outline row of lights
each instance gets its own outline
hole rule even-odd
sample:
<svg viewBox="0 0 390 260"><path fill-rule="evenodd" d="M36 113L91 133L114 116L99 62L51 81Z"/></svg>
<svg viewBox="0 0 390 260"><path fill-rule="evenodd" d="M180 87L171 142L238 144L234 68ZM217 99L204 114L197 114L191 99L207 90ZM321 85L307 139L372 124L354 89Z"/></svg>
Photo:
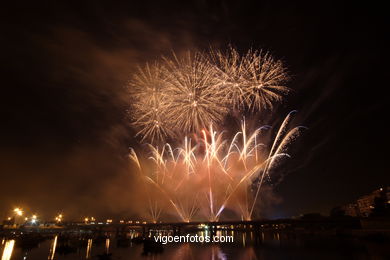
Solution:
<svg viewBox="0 0 390 260"><path fill-rule="evenodd" d="M23 216L24 213L22 209L17 207L18 208L14 208L13 213L14 211L15 216ZM85 217L84 220L85 223L95 223L96 219L93 217ZM56 222L62 222L63 220L63 213L59 214L55 217ZM128 224L132 224L133 223L137 224L141 223L143 224L147 224L147 222L145 221L127 221ZM36 223L38 219L36 214L33 214L31 218L31 223ZM107 219L105 223L110 224L114 221L111 219ZM123 220L118 221L122 224L126 222ZM25 221L28 221L28 219L26 216ZM8 220L11 220L11 217L8 217Z"/></svg>
<svg viewBox="0 0 390 260"><path fill-rule="evenodd" d="M18 207L13 209L13 213L15 214L15 217L22 217L24 213L24 211L20 208ZM30 220L32 224L35 224L37 222L38 218L36 214L34 214L30 219ZM62 213L55 217L55 220L58 222L62 222L63 218L63 217ZM28 221L29 219L28 217L25 217L24 221ZM10 220L13 218L9 217L8 216L8 220Z"/></svg>
<svg viewBox="0 0 390 260"><path fill-rule="evenodd" d="M119 223L122 224L126 223L131 224L135 223L136 224L141 224L139 223L146 224L148 223L145 221L127 221L127 222L124 220L120 220ZM87 225L88 223L91 224L95 224L96 220L94 217L86 217L85 219L84 217L84 221ZM112 219L107 219L106 222L106 224L110 224L114 222L113 221ZM103 224L102 222L98 222L99 224ZM156 223L155 221L154 223Z"/></svg>

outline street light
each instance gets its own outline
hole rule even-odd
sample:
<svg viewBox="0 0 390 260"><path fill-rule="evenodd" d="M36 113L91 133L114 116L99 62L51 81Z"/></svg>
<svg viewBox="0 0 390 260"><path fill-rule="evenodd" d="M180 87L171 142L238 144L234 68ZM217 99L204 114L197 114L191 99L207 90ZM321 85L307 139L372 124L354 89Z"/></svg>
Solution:
<svg viewBox="0 0 390 260"><path fill-rule="evenodd" d="M34 224L37 222L37 215L34 214L31 218L31 223Z"/></svg>
<svg viewBox="0 0 390 260"><path fill-rule="evenodd" d="M59 215L55 217L55 219L57 222L61 222L63 217L62 213L60 214Z"/></svg>
<svg viewBox="0 0 390 260"><path fill-rule="evenodd" d="M19 208L16 208L13 210L16 215L21 216L23 215L23 210Z"/></svg>

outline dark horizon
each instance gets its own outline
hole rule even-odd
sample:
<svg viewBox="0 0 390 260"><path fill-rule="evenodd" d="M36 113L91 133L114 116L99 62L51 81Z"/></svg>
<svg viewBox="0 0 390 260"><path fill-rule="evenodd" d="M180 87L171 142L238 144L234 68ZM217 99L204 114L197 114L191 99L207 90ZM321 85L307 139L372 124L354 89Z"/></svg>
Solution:
<svg viewBox="0 0 390 260"><path fill-rule="evenodd" d="M384 7L336 2L309 3L255 2L240 3L225 1L192 1L184 5L179 2L161 3L110 3L100 4L89 1L83 3L17 4L5 8L3 18L3 33L2 52L5 78L2 85L1 117L2 121L0 154L2 179L0 183L0 217L4 218L13 207L19 206L32 213L36 212L48 218L62 212L70 218L88 216L121 218L134 216L137 194L132 193L132 172L127 158L128 148L139 144L127 114L129 102L126 84L136 67L170 53L191 50L206 50L211 46L222 49L232 45L243 53L250 48L267 50L287 65L291 79L288 84L292 91L281 105L270 114L260 115L256 120L279 123L290 110L299 110L294 123L309 127L294 148L293 157L286 168L282 181L274 187L274 204L267 212L268 218L283 218L311 212L329 213L331 208L348 203L378 188L390 185L390 179L387 173L386 148L386 58L385 34L388 26Z"/></svg>

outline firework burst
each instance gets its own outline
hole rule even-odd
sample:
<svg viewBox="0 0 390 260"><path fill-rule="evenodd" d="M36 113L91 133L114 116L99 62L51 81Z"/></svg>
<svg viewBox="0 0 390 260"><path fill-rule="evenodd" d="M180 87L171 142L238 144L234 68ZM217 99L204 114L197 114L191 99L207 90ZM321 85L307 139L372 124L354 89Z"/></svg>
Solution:
<svg viewBox="0 0 390 260"><path fill-rule="evenodd" d="M226 107L226 97L223 91L218 85L218 78L215 77L216 73L215 67L207 60L203 54L198 52L194 54L187 52L185 56L178 58L175 54L173 60L165 59L165 70L167 81L165 92L169 103L167 114L168 118L175 118L171 122L171 128L178 132L199 132L201 128L206 128L211 124L215 124L221 122L228 110Z"/></svg>
<svg viewBox="0 0 390 260"><path fill-rule="evenodd" d="M246 54L241 56L235 49L231 48L225 53L218 51L210 51L210 59L215 65L218 71L219 84L225 89L226 96L229 97L230 102L233 106L241 109L248 108L253 111L257 111L266 108L272 108L275 101L281 101L283 96L290 90L283 85L288 78L285 68L280 60L275 60L268 52L249 50Z"/></svg>
<svg viewBox="0 0 390 260"><path fill-rule="evenodd" d="M143 69L139 68L137 73L130 82L130 89L132 97L133 120L133 124L136 128L138 130L137 135L141 136L143 142L147 138L153 143L163 141L167 136L171 136L173 133L169 125L170 125L169 117L167 117L167 110L168 104L166 96L164 92L166 81L161 65L157 64L151 65L147 64Z"/></svg>
<svg viewBox="0 0 390 260"><path fill-rule="evenodd" d="M235 49L231 48L225 53L213 50L208 53L195 52L179 57L174 54L172 58L164 58L163 61L152 66L146 65L144 69L140 69L134 76L130 84L133 101L134 118L133 123L138 130L137 135L142 136L142 141L148 139L151 143L160 142L167 137L178 136L190 133L198 132L202 129L207 128L209 124L217 125L222 122L228 112L234 107L241 109L247 108L253 112L266 108L272 108L274 103L281 100L283 96L289 89L282 84L288 79L286 70L281 61L275 59L267 52L250 50L244 55L240 55Z"/></svg>

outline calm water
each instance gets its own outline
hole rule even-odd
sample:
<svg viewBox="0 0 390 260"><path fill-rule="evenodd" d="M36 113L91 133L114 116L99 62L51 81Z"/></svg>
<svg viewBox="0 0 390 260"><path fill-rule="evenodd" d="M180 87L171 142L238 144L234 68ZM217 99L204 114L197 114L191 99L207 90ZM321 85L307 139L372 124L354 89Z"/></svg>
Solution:
<svg viewBox="0 0 390 260"><path fill-rule="evenodd" d="M1 260L17 260L21 259L36 260L59 260L64 259L68 260L81 259L99 259L98 256L108 252L112 254L111 259L120 259L124 260L135 259L157 259L161 260L190 259L246 259L333 259L390 259L390 245L388 241L333 237L307 236L279 233L262 233L257 237L252 233L240 233L234 232L234 243L215 244L209 243L200 244L196 243L186 244L173 243L165 245L162 253L143 255L143 244L130 243L126 245L120 245L114 235L107 234L109 238L82 239L74 238L70 240L57 235L46 239L33 246L24 245L18 240L2 238L0 248Z"/></svg>

